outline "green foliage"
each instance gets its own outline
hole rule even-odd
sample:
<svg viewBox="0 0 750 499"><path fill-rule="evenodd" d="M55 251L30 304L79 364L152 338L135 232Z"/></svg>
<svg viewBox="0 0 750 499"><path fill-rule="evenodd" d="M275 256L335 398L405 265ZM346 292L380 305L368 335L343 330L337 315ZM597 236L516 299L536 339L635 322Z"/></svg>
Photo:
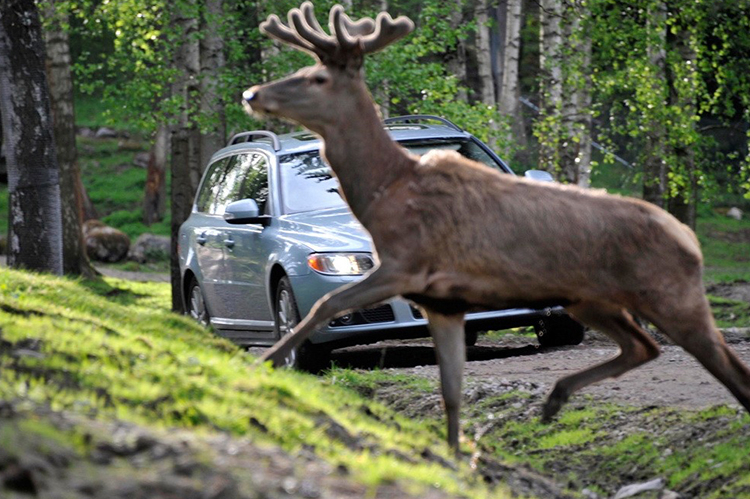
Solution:
<svg viewBox="0 0 750 499"><path fill-rule="evenodd" d="M79 163L83 182L92 201L97 210L102 221L124 232L133 239L145 232L166 235L170 235L170 220L168 216L162 221L147 227L143 225L142 218L143 195L146 178L146 171L133 164L135 152L143 152L144 145L136 140L124 142L119 139L93 139L78 137ZM169 192L169 175L167 175L167 192ZM167 213L169 213L169 199L167 199Z"/></svg>
<svg viewBox="0 0 750 499"><path fill-rule="evenodd" d="M747 111L749 83L746 54L750 46L746 27L748 2L693 2L688 0L666 3L661 0L642 0L625 4L615 0L588 2L594 21L588 33L594 43L592 75L598 101L606 104L605 115L608 119L607 136L620 142L626 141L638 168L649 162L663 163L668 173L668 198L689 197L697 184L705 197L715 196L726 189L737 195L742 189L747 190L748 171L735 151L727 154L717 149L718 143L702 125L705 118L718 121L728 129ZM717 176L728 181L721 185L713 181ZM666 8L664 16L657 13Z"/></svg>
<svg viewBox="0 0 750 499"><path fill-rule="evenodd" d="M417 494L433 487L466 497L508 497L503 489L488 489L465 462L454 465L442 437L429 424L399 415L379 403L366 399L335 381L324 383L311 375L254 364L254 357L188 319L169 312L170 285L113 280L81 281L0 269L0 398L46 406L104 420L120 419L151 427L188 429L205 433L222 432L245 436L258 443L278 445L293 453L305 448L335 465L345 465L355 480L374 486L395 481ZM46 432L41 427L32 433Z"/></svg>

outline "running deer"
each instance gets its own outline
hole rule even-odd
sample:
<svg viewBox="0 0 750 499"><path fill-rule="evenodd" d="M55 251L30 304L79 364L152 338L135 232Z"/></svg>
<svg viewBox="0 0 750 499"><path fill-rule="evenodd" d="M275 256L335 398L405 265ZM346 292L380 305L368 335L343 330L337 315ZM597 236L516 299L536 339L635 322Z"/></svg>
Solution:
<svg viewBox="0 0 750 499"><path fill-rule="evenodd" d="M369 18L352 21L338 4L330 10L330 35L317 22L310 1L288 12L289 27L273 14L260 27L265 33L316 58L318 63L282 80L250 88L242 95L248 111L290 119L323 137L324 155L339 180L341 192L354 214L371 235L379 263L364 279L323 296L297 327L262 356L277 366L316 329L338 316L400 295L418 305L427 317L439 364L443 402L447 415L449 445L458 450L462 373L465 360L464 315L471 308L541 307L558 303L584 324L608 334L622 350L611 360L558 380L543 406L543 418L549 421L576 390L609 377L617 377L659 355L657 343L634 321L634 315L646 319L696 358L750 411L750 371L727 346L715 325L702 284L702 255L694 233L665 211L645 202L575 187L538 182L503 174L451 151L432 151L418 158L390 140L363 79L363 56L381 49L410 33L415 27L410 19L380 13L375 21Z"/></svg>

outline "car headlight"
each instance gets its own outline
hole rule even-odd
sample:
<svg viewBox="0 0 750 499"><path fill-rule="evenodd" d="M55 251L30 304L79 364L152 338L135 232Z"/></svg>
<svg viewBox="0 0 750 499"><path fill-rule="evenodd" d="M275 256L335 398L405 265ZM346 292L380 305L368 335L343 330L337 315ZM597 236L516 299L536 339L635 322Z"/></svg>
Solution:
<svg viewBox="0 0 750 499"><path fill-rule="evenodd" d="M373 258L369 255L361 253L321 253L310 255L307 260L310 268L322 274L331 275L362 275L374 267L374 263Z"/></svg>

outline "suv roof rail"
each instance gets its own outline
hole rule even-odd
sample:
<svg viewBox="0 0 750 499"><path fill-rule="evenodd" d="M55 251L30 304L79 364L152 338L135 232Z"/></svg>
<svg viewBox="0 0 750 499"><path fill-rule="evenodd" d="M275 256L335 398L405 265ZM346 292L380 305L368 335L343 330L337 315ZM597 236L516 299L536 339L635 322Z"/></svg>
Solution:
<svg viewBox="0 0 750 499"><path fill-rule="evenodd" d="M445 118L433 115L406 115L402 116L392 117L384 120L384 124L393 124L401 122L418 121L437 121L459 132L463 132L463 130L457 125Z"/></svg>
<svg viewBox="0 0 750 499"><path fill-rule="evenodd" d="M228 145L234 145L243 142L250 142L253 137L262 137L269 138L275 151L279 151L281 148L281 144L278 136L272 132L264 130L257 130L253 131L246 131L235 134L229 141Z"/></svg>

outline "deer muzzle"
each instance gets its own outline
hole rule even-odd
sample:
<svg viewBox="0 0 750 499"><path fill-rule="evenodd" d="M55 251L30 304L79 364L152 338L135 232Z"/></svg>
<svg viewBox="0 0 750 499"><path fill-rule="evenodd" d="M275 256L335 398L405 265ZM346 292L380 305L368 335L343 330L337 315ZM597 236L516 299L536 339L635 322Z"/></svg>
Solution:
<svg viewBox="0 0 750 499"><path fill-rule="evenodd" d="M242 99L243 105L248 113L267 114L271 114L278 109L278 105L274 99L264 99L261 94L261 86L256 85L243 92Z"/></svg>

